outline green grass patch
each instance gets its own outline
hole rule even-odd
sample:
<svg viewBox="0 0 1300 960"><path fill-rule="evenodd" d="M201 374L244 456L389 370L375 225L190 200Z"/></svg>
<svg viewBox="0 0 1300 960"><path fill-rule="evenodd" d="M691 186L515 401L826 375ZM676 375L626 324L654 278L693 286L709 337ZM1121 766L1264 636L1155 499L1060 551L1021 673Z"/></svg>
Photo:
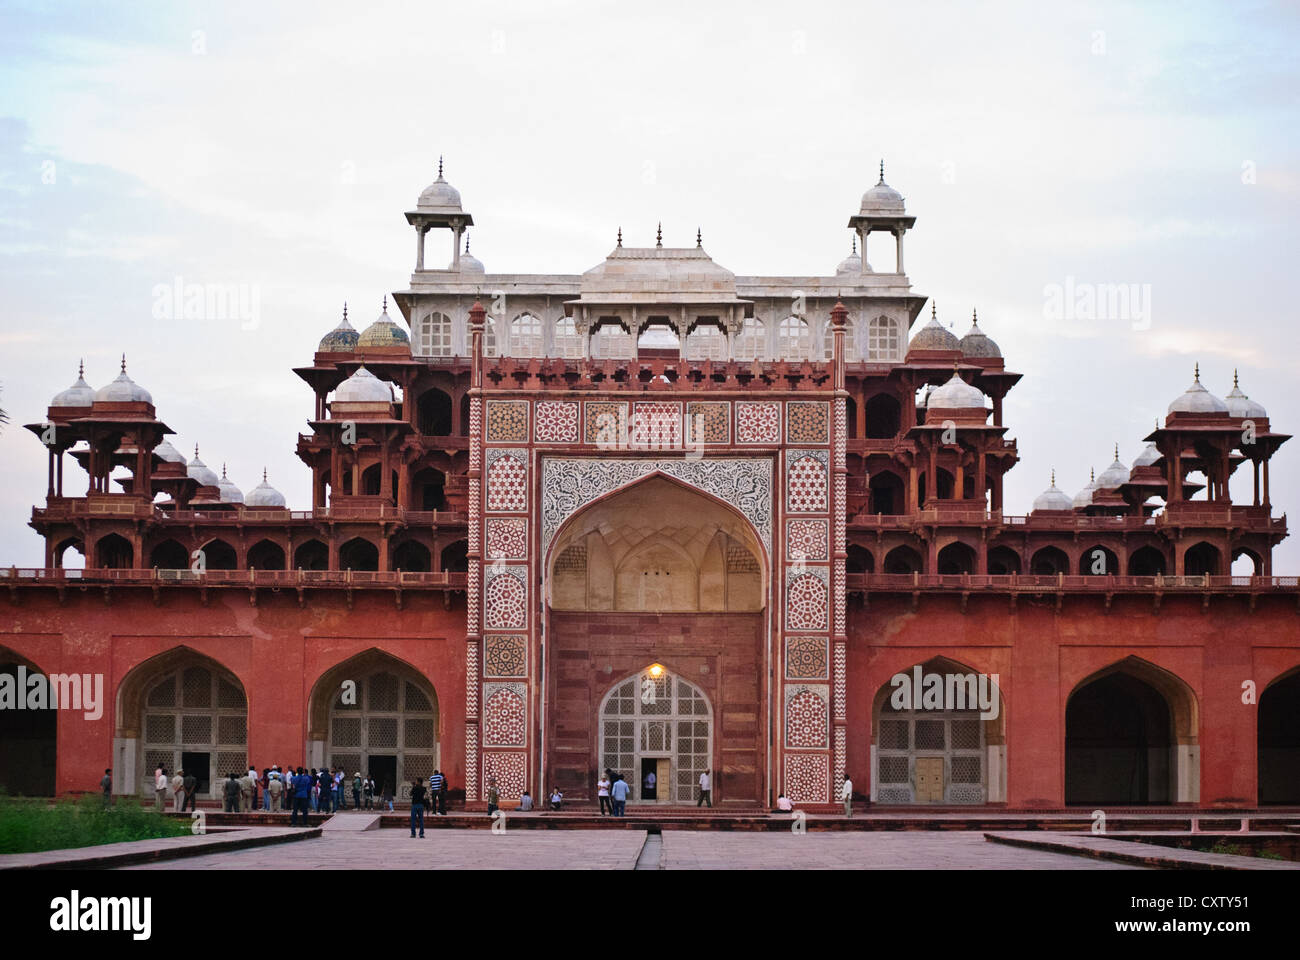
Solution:
<svg viewBox="0 0 1300 960"><path fill-rule="evenodd" d="M63 799L52 803L42 799L0 797L0 854L25 853L74 848L120 842L179 836L191 833L191 823L169 818L141 805L133 798L116 798L113 806L105 810L101 795L93 794L76 799Z"/></svg>

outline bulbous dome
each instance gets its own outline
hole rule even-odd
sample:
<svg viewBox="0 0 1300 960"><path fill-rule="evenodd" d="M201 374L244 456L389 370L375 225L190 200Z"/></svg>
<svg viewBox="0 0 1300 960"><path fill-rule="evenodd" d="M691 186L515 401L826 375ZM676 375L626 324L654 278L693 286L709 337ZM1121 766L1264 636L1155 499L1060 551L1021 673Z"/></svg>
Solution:
<svg viewBox="0 0 1300 960"><path fill-rule="evenodd" d="M357 345L362 348L371 347L380 347L403 346L409 349L410 344L408 335L387 315L385 295L383 311L379 317L360 334Z"/></svg>
<svg viewBox="0 0 1300 960"><path fill-rule="evenodd" d="M394 397L391 385L379 379L363 366L339 385L335 392L334 399L337 402L356 403L361 402L374 402L393 403Z"/></svg>
<svg viewBox="0 0 1300 960"><path fill-rule="evenodd" d="M977 388L965 382L955 371L950 380L934 390L929 394L927 408L950 409L985 409L985 395Z"/></svg>
<svg viewBox="0 0 1300 960"><path fill-rule="evenodd" d="M1148 443L1146 447L1134 460L1133 467L1135 469L1139 467L1151 466L1158 462L1162 455L1156 447L1154 443Z"/></svg>
<svg viewBox="0 0 1300 960"><path fill-rule="evenodd" d="M1002 356L999 346L979 328L977 318L973 312L971 329L960 341L960 348L963 356L975 358L998 358Z"/></svg>
<svg viewBox="0 0 1300 960"><path fill-rule="evenodd" d="M1057 488L1055 484L1054 471L1053 473L1050 487L1033 500L1032 511L1042 510L1061 511L1072 509L1073 503L1069 495Z"/></svg>
<svg viewBox="0 0 1300 960"><path fill-rule="evenodd" d="M84 367L79 364L79 373L77 381L68 388L56 394L49 404L50 407L88 407L94 402L95 392L84 379Z"/></svg>
<svg viewBox="0 0 1300 960"><path fill-rule="evenodd" d="M1090 505L1092 501L1094 493L1097 487L1097 483L1095 478L1090 470L1090 481L1087 486L1076 495L1072 501L1072 507L1077 509Z"/></svg>
<svg viewBox="0 0 1300 960"><path fill-rule="evenodd" d="M863 195L860 210L860 216L883 216L904 215L904 197L883 181L883 160L880 169L880 178L877 184L870 189Z"/></svg>
<svg viewBox="0 0 1300 960"><path fill-rule="evenodd" d="M1199 363L1196 370L1193 384L1169 405L1167 413L1228 413L1228 408L1224 401L1209 393L1201 384L1199 380Z"/></svg>
<svg viewBox="0 0 1300 960"><path fill-rule="evenodd" d="M182 466L186 465L186 460L174 447L170 442L164 439L154 447L153 453L166 462L182 464Z"/></svg>
<svg viewBox="0 0 1300 960"><path fill-rule="evenodd" d="M1128 481L1131 472L1118 458L1118 450L1116 446L1115 458L1111 465L1106 468L1098 479L1096 485L1096 489L1112 489Z"/></svg>
<svg viewBox="0 0 1300 960"><path fill-rule="evenodd" d="M460 193L443 178L442 161L440 156L437 179L422 192L417 201L417 210L424 212L449 213L458 213L462 212Z"/></svg>
<svg viewBox="0 0 1300 960"><path fill-rule="evenodd" d="M226 473L226 468L224 464L221 476L218 482L219 494L219 501L225 503L244 503L244 496L239 487L229 480Z"/></svg>
<svg viewBox="0 0 1300 960"><path fill-rule="evenodd" d="M960 352L961 344L957 337L937 321L936 309L932 300L932 315L930 321L923 326L912 338L908 347L908 352L915 350L946 351Z"/></svg>
<svg viewBox="0 0 1300 960"><path fill-rule="evenodd" d="M841 275L858 274L862 272L862 258L856 248L856 235L852 241L851 254L839 263L836 269L836 274ZM868 263L866 270L870 273L870 267Z"/></svg>
<svg viewBox="0 0 1300 960"><path fill-rule="evenodd" d="M350 323L347 317L347 307L345 302L341 322L323 337L319 343L318 352L353 352L358 344L360 335Z"/></svg>
<svg viewBox="0 0 1300 960"><path fill-rule="evenodd" d="M481 261L471 255L468 235L466 235L465 248L458 259L458 265L453 264L449 265L449 270L454 266L460 273L485 274L485 268Z"/></svg>
<svg viewBox="0 0 1300 960"><path fill-rule="evenodd" d="M152 398L149 392L132 380L126 373L125 358L123 357L121 371L113 381L96 391L94 397L94 402L137 402L152 403Z"/></svg>
<svg viewBox="0 0 1300 960"><path fill-rule="evenodd" d="M264 468L263 481L248 492L244 502L246 506L269 507L284 507L286 503L285 497L267 482L266 472Z"/></svg>
<svg viewBox="0 0 1300 960"><path fill-rule="evenodd" d="M1262 405L1252 400L1241 391L1238 383L1236 371L1234 371L1234 383L1232 391L1225 398L1225 404L1230 415L1237 418L1267 418L1267 412Z"/></svg>
<svg viewBox="0 0 1300 960"><path fill-rule="evenodd" d="M196 443L194 458L187 465L187 475L195 480L202 486L219 487L220 481L215 473L203 463L199 457L199 450Z"/></svg>

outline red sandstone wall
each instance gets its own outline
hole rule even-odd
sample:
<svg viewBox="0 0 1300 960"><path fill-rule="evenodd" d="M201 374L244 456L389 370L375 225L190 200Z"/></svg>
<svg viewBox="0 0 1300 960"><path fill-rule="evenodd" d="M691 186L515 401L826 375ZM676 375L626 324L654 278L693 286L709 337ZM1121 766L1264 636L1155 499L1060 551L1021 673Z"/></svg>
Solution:
<svg viewBox="0 0 1300 960"><path fill-rule="evenodd" d="M114 588L111 605L105 604L101 589L70 589L63 605L53 590L24 590L18 603L0 605L0 643L36 664L43 672L103 672L106 704L102 718L91 722L78 713L58 711L57 791L96 790L103 769L112 763L117 693L124 677L142 662L183 645L217 661L241 680L248 701L249 759L259 768L276 763L303 763L308 698L315 682L327 669L376 646L411 666L430 680L438 697L440 758L454 788L464 788L465 616L463 597L445 607L441 593L403 592L403 609L397 609L392 594L356 592L350 611L342 593L311 592L300 609L295 591L260 591L256 608L243 590L209 590L205 606L197 590L166 589L158 606L147 589Z"/></svg>
<svg viewBox="0 0 1300 960"><path fill-rule="evenodd" d="M714 801L759 801L764 794L766 709L762 644L763 614L692 614L576 613L552 612L550 634L550 713L553 735L548 744L548 775L572 798L594 798L594 785L600 768L596 748L596 717L602 698L616 684L656 661L702 689L712 702L714 713Z"/></svg>

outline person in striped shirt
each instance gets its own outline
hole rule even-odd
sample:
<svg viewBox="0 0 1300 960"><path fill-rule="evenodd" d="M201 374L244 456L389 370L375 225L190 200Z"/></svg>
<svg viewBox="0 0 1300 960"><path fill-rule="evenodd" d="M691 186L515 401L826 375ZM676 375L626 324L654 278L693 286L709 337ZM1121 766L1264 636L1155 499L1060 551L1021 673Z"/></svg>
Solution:
<svg viewBox="0 0 1300 960"><path fill-rule="evenodd" d="M429 782L430 798L429 803L431 815L446 815L446 781L440 770L436 769L430 777Z"/></svg>

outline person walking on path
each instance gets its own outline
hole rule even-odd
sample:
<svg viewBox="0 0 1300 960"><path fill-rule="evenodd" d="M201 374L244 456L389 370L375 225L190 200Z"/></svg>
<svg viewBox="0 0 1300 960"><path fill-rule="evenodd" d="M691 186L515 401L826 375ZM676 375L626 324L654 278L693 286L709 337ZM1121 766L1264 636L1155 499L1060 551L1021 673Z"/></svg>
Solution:
<svg viewBox="0 0 1300 960"><path fill-rule="evenodd" d="M166 792L168 784L167 772L165 767L160 766L156 769L154 786L155 794L155 809L158 813L163 811Z"/></svg>
<svg viewBox="0 0 1300 960"><path fill-rule="evenodd" d="M196 812L196 799L198 780L193 770L183 771L184 776L183 781L183 787L185 795L181 808L183 814L187 809L191 812Z"/></svg>
<svg viewBox="0 0 1300 960"><path fill-rule="evenodd" d="M625 816L625 805L629 790L628 784L620 773L611 787L612 804L614 817L621 817Z"/></svg>
<svg viewBox="0 0 1300 960"><path fill-rule="evenodd" d="M697 803L697 807L706 805L712 809L711 794L711 780L709 771L705 770L700 774L699 783L700 795Z"/></svg>
<svg viewBox="0 0 1300 960"><path fill-rule="evenodd" d="M177 770L175 774L171 777L170 785L173 796L173 812L181 812L184 808L185 797L184 784L184 770Z"/></svg>
<svg viewBox="0 0 1300 960"><path fill-rule="evenodd" d="M312 787L312 778L306 774L302 767L298 767L296 775L292 779L293 804L290 823L291 826L297 825L297 818L301 812L303 826L308 826L308 805Z"/></svg>
<svg viewBox="0 0 1300 960"><path fill-rule="evenodd" d="M426 787L416 778L412 781L410 822L411 838L416 838L417 822L419 829L419 837L424 839L424 804L426 793Z"/></svg>
<svg viewBox="0 0 1300 960"><path fill-rule="evenodd" d="M853 783L846 772L840 798L843 800L845 817L852 817L852 811Z"/></svg>
<svg viewBox="0 0 1300 960"><path fill-rule="evenodd" d="M103 796L103 804L105 809L111 808L112 803L111 797L112 783L111 768L106 768L100 783Z"/></svg>
<svg viewBox="0 0 1300 960"><path fill-rule="evenodd" d="M488 780L487 797L487 809L490 816L497 811L499 804L500 794L495 777L489 776Z"/></svg>
<svg viewBox="0 0 1300 960"><path fill-rule="evenodd" d="M601 777L597 784L600 809L600 815L604 816L613 811L610 801L610 793L611 783L608 770Z"/></svg>

